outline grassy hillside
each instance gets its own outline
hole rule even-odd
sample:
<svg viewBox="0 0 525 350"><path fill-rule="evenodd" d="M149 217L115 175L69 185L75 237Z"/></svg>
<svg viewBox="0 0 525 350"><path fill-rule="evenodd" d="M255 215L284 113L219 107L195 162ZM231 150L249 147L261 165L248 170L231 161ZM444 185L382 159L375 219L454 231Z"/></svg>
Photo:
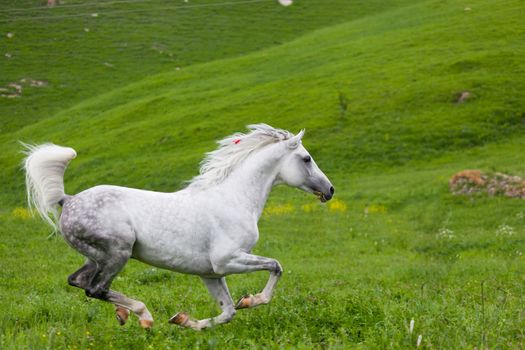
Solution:
<svg viewBox="0 0 525 350"><path fill-rule="evenodd" d="M2 98L0 106L0 133L5 133L50 116L89 97L100 95L129 84L155 73L185 68L194 64L235 56L241 56L257 50L281 44L318 28L381 12L412 1L407 0L371 1L357 1L335 0L328 7L323 0L300 1L290 8L279 6L276 0L250 0L216 1L192 0L188 2L152 0L142 1L68 1L63 5L52 8L43 7L43 1L26 0L4 3L0 11L0 41L2 49L0 88L8 88L9 92L17 92L8 84L29 78L46 83L43 87L34 87L28 82L22 83L22 98Z"/></svg>
<svg viewBox="0 0 525 350"><path fill-rule="evenodd" d="M328 171L345 176L349 172L400 165L415 160L427 161L447 152L467 149L518 135L523 131L525 103L524 72L524 35L520 25L518 5L504 7L494 11L491 3L481 3L468 12L458 5L447 3L427 3L329 28L282 46L264 50L245 57L216 61L158 75L86 101L51 118L0 137L6 151L0 158L5 165L7 186L13 185L18 158L13 156L17 139L35 142L51 140L74 147L81 155L68 172L72 192L102 181L171 191L194 174L203 152L214 147L214 141L253 122L262 121L284 128L297 129L305 126L310 132L307 144ZM457 104L454 98L464 90L473 94L467 103ZM131 172L129 166L142 171ZM147 166L154 160L156 167ZM15 189L22 188L19 180Z"/></svg>
<svg viewBox="0 0 525 350"><path fill-rule="evenodd" d="M27 127L10 129L0 136L3 151L0 156L2 219L0 250L4 267L0 269L3 315L0 319L2 348L169 348L173 347L220 348L415 348L419 334L422 348L524 348L525 213L523 201L496 197L454 197L447 191L448 178L460 169L477 168L525 175L525 28L522 24L525 8L521 1L484 1L468 4L450 1L427 1L409 6L400 6L316 30L276 46L266 41L251 54L229 53L177 70L167 70L78 103L42 120L29 119ZM286 271L271 306L240 312L232 323L200 334L174 327L164 322L174 313L183 309L200 318L218 312L197 277L177 275L132 262L115 282L115 288L147 302L157 321L154 331L146 334L135 324L118 327L110 306L85 298L81 292L66 285L66 277L83 260L60 239L45 239L47 228L23 210L23 176L18 168L17 139L32 142L51 141L76 148L78 155L66 172L66 192L73 193L103 182L165 191L175 190L196 173L203 153L214 148L215 140L257 121L296 131L306 126L305 145L335 184L337 201L321 206L310 196L285 187L276 189L260 224L261 238L255 253L279 258ZM229 277L233 298L262 287L266 274ZM471 97L458 104L458 95L468 90ZM416 321L413 333L409 332L410 319Z"/></svg>

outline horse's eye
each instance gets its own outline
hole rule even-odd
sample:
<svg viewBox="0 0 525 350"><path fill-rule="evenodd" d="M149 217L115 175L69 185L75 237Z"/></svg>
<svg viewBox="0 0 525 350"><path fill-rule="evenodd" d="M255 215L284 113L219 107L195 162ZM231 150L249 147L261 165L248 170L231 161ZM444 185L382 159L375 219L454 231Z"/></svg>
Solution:
<svg viewBox="0 0 525 350"><path fill-rule="evenodd" d="M311 157L309 155L305 157L304 156L303 160L306 164L307 163L311 162Z"/></svg>

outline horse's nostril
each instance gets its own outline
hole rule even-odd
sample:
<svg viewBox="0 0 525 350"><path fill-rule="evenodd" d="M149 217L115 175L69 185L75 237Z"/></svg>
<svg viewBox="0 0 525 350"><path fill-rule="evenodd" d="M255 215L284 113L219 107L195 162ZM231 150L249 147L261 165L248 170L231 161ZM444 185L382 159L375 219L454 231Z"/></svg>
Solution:
<svg viewBox="0 0 525 350"><path fill-rule="evenodd" d="M333 195L335 191L334 187L332 187L334 186L330 187L330 193Z"/></svg>

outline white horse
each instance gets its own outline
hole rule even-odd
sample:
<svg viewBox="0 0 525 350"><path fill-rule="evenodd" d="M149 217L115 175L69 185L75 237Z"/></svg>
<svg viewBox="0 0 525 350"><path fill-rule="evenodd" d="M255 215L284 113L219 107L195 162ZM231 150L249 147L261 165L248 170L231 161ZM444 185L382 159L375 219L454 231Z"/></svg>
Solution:
<svg viewBox="0 0 525 350"><path fill-rule="evenodd" d="M64 238L72 247L87 258L85 265L67 278L70 285L84 289L87 296L110 302L116 306L117 318L122 325L127 321L130 311L136 314L142 328L152 328L153 319L145 304L110 289L111 282L131 257L154 266L183 273L199 275L223 312L217 317L194 321L188 314L180 312L170 318L169 322L198 330L227 322L233 318L237 309L254 307L269 302L283 270L277 260L250 254L259 237L257 224L273 185L282 183L316 194L322 202L332 198L335 189L300 142L305 130L296 135L262 124L247 126L252 132L245 134L236 134L219 141L219 148L207 154L197 175L186 188L174 193L163 193L106 185L93 187L75 195L65 195L63 178L66 165L77 155L73 149L50 144L28 147L24 164L29 205L36 208L42 218L61 231ZM250 272L268 270L271 276L261 293L243 296L235 305L225 281L225 275ZM58 212L59 205L63 207L60 216Z"/></svg>

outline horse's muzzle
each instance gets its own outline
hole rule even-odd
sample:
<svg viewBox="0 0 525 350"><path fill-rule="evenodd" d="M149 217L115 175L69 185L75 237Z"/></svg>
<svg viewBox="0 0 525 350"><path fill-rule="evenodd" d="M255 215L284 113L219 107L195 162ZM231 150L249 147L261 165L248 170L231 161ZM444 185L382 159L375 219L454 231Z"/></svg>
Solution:
<svg viewBox="0 0 525 350"><path fill-rule="evenodd" d="M328 192L314 191L314 193L319 199L322 203L329 201L331 198L332 200L333 195L335 192L335 190L333 186L331 186Z"/></svg>

